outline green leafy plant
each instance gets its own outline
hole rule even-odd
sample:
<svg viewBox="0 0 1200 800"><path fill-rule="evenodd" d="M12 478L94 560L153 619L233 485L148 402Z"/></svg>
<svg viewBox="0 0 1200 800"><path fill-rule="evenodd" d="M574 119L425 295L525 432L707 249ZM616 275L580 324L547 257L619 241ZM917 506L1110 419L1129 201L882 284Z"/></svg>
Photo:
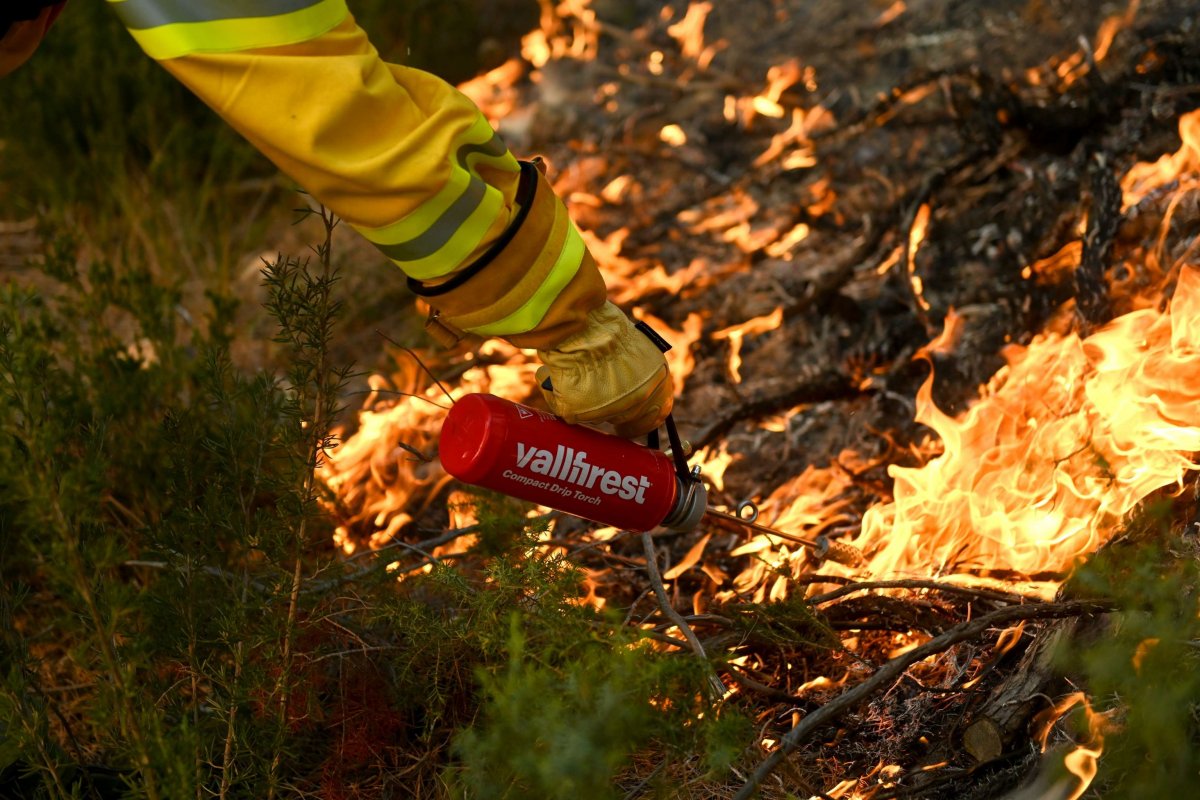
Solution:
<svg viewBox="0 0 1200 800"><path fill-rule="evenodd" d="M1190 792L1200 765L1200 649L1200 574L1190 537L1173 538L1169 504L1151 504L1131 524L1127 539L1105 549L1076 573L1067 589L1072 593L1113 598L1121 609L1108 629L1084 646L1065 649L1059 661L1086 688L1098 710L1109 718L1096 783L1105 798L1183 796Z"/></svg>

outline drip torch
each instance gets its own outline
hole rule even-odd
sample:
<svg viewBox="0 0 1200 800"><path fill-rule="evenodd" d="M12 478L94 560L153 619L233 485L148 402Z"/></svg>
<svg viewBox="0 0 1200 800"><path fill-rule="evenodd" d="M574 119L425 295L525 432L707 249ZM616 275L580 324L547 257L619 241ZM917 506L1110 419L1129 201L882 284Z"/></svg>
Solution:
<svg viewBox="0 0 1200 800"><path fill-rule="evenodd" d="M693 531L706 515L808 547L817 557L852 566L863 563L858 549L823 537L809 538L779 531L756 522L757 509L744 502L735 515L709 506L699 467L688 470L683 443L670 416L665 424L671 447L666 451L658 450L657 431L646 445L565 422L550 414L487 394L470 394L458 400L449 412L441 432L440 459L447 472L462 481L622 529L642 532L660 525L676 531Z"/></svg>

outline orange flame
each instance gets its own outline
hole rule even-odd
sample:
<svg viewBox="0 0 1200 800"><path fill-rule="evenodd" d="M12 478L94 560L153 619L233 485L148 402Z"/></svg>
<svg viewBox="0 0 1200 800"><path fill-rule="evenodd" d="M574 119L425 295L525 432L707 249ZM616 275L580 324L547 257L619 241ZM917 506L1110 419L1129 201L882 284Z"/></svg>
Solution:
<svg viewBox="0 0 1200 800"><path fill-rule="evenodd" d="M729 371L734 383L741 383L740 371L741 359L740 354L742 341L744 336L764 333L779 328L782 323L783 313L783 307L778 307L770 314L756 317L739 324L714 332L711 337L715 340L728 340L730 344Z"/></svg>
<svg viewBox="0 0 1200 800"><path fill-rule="evenodd" d="M706 69L720 48L721 44L705 46L704 37L704 25L713 7L711 2L694 2L689 4L688 10L680 21L667 27L668 34L679 43L682 54L686 57L695 60L702 69Z"/></svg>
<svg viewBox="0 0 1200 800"><path fill-rule="evenodd" d="M1131 0L1123 14L1110 16L1101 25L1096 36L1096 43L1094 49L1094 57L1097 62L1105 59L1117 34L1132 25L1140 6L1140 0Z"/></svg>
<svg viewBox="0 0 1200 800"><path fill-rule="evenodd" d="M1170 485L1180 486L1186 471L1197 468L1190 454L1200 447L1200 272L1190 269L1181 275L1174 299L1166 314L1147 309L1127 314L1086 339L1072 335L1042 334L1027 348L1012 347L1007 354L1008 363L985 388L983 399L959 419L949 418L932 404L932 375L919 390L917 419L937 431L944 444L944 454L919 469L892 467L895 501L868 510L857 545L875 553L869 569L874 574L961 570L1012 569L1026 574L1066 571L1079 555L1090 552L1108 539L1120 519L1151 492Z"/></svg>
<svg viewBox="0 0 1200 800"><path fill-rule="evenodd" d="M1178 124L1182 145L1177 152L1163 156L1153 163L1142 162L1135 165L1127 172L1121 182L1123 194L1122 212L1136 204L1152 192L1179 181L1186 181L1190 189L1196 184L1195 174L1200 170L1200 108L1182 116Z"/></svg>
<svg viewBox="0 0 1200 800"><path fill-rule="evenodd" d="M779 101L786 90L799 81L807 73L812 74L811 66L807 71L801 69L798 59L791 59L780 65L771 66L767 73L767 87L762 93L751 99L750 106L755 113L768 117L781 118L785 115L785 110Z"/></svg>
<svg viewBox="0 0 1200 800"><path fill-rule="evenodd" d="M490 71L458 85L458 89L474 102L481 110L493 126L498 125L515 110L517 99L515 85L525 73L525 64L519 59L513 58Z"/></svg>
<svg viewBox="0 0 1200 800"><path fill-rule="evenodd" d="M450 480L435 457L437 438L450 401L437 386L425 388L425 375L414 362L405 360L393 382L377 376L371 379L373 393L359 413L358 430L330 454L321 477L338 499L339 525L335 534L335 543L350 554L364 541L371 548L381 547L397 535ZM502 341L489 341L480 350L503 363L468 369L450 391L453 398L475 391L490 392L519 402L527 399L534 391L534 360Z"/></svg>
<svg viewBox="0 0 1200 800"><path fill-rule="evenodd" d="M930 207L928 203L922 203L915 217L910 233L907 252L908 276L915 297L923 310L928 311L931 307L924 297L922 279L915 272L915 258L921 244L924 240L930 214Z"/></svg>
<svg viewBox="0 0 1200 800"><path fill-rule="evenodd" d="M599 38L595 11L590 8L590 0L563 0L556 6L549 0L539 0L540 10L540 27L522 37L522 57L537 69L551 60L571 59L584 61L593 60L596 56ZM570 30L566 30L569 22Z"/></svg>
<svg viewBox="0 0 1200 800"><path fill-rule="evenodd" d="M889 24L902 15L907 11L906 3L902 0L896 0L886 10L879 15L875 22L876 27L883 27Z"/></svg>
<svg viewBox="0 0 1200 800"><path fill-rule="evenodd" d="M1057 77L1062 86L1070 86L1093 69L1094 65L1106 58L1118 33L1132 25L1140 6L1140 0L1130 0L1124 12L1110 16L1102 22L1096 33L1094 48L1084 43L1085 50L1076 51L1065 57L1052 59L1046 66L1030 68L1025 74L1029 83L1034 86L1042 85L1044 75L1052 71Z"/></svg>
<svg viewBox="0 0 1200 800"><path fill-rule="evenodd" d="M1035 733L1034 737L1043 752L1047 750L1051 733L1055 725L1068 711L1080 705L1086 726L1084 741L1064 756L1063 763L1075 780L1065 779L1056 784L1053 793L1046 796L1062 797L1066 800L1078 800L1089 787L1098 770L1098 759L1102 754L1105 735L1111 725L1105 714L1095 712L1082 692L1074 692L1034 717L1033 723Z"/></svg>
<svg viewBox="0 0 1200 800"><path fill-rule="evenodd" d="M814 132L830 127L834 124L833 114L819 104L808 110L796 108L792 112L792 122L786 130L772 137L771 142L767 149L754 160L753 167L760 167L776 159L790 147L794 148L785 158L784 168L793 169L812 166L817 162L810 137Z"/></svg>

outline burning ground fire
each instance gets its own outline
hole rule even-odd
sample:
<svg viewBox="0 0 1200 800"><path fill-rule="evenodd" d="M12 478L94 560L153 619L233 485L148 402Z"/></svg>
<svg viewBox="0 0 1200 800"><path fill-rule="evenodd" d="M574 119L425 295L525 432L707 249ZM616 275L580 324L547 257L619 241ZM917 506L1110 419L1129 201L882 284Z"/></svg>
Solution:
<svg viewBox="0 0 1200 800"><path fill-rule="evenodd" d="M1135 247L1107 277L1124 313L1086 336L1073 328L1074 306L1064 305L1029 343L1004 348L1004 362L965 412L953 417L936 406L932 371L915 396L915 419L935 434L906 451L920 466L889 465L890 491L864 512L854 493L855 476L879 463L854 449L762 490L761 521L792 534L838 537L867 555L862 567L815 563L811 553L763 533L730 543L706 528L665 576L672 583L692 569L708 582L691 600L698 615L713 604L782 601L800 585L812 596L845 579L943 578L961 585L998 587L1050 600L1070 569L1107 542L1139 504L1158 491L1182 489L1200 450L1200 268L1192 246L1173 256L1163 242L1200 169L1200 110L1180 118L1180 151L1129 168L1121 179L1122 214L1165 196L1166 212L1149 245ZM725 378L736 389L748 375L743 350L787 327L786 297L733 319L691 311L677 324L659 319L657 297L702 293L750 270L750 253L790 262L807 245L818 219L838 213L838 195L825 175L805 185L809 200L803 219L783 219L739 184L675 213L675 222L699 240L728 244L737 256L723 263L706 250L676 270L645 248L628 247L632 229L599 216L607 208L614 215L656 190L636 172L613 175L609 164L594 154L559 172L557 187L581 213L583 235L605 272L612 297L660 331L674 346L669 356L679 398L685 398L701 351L723 359ZM397 353L401 371L390 379L377 378L356 430L333 456L324 479L335 496L340 521L336 543L346 551L384 546L436 516L451 481L432 457L448 402L469 392L489 392L517 402L536 402L533 354L491 341L461 362L445 393L410 359ZM832 113L817 102L803 108L789 90L818 91L818 75L794 58L769 69L763 89L734 94L722 85L715 114L742 133L770 124L758 138L770 140L749 162L757 170L805 170L819 164L813 137L837 125ZM541 85L543 67L559 60L596 60L602 29L586 0L543 1L541 27L523 40L522 55L463 87L496 123L523 117L521 80ZM657 23L675 50L653 49L640 64L623 64L623 80L664 81L664 63L699 81L705 79L726 43L704 36L711 3L692 3L682 16L667 8ZM923 312L933 309L915 266L923 240L938 223L936 204L922 203L907 238L891 242L892 258L863 274L882 281L907 249L908 281ZM1114 38L1137 14L1137 0L1124 13L1103 22L1095 48L1026 75L1039 86L1055 71L1063 86L1071 84L1108 55ZM1078 267L1084 245L1077 240L1023 270L1027 281L1049 281ZM939 334L916 354L932 363L938 354L953 352L970 319L950 310ZM692 457L720 493L735 456L719 442ZM653 125L653 146L686 150L696 136L687 119ZM1099 733L1067 758L1084 791L1093 774L1103 738ZM846 676L820 676L788 691L819 695L843 686ZM607 603L605 570L588 569L587 602ZM913 632L895 634L890 656L908 652L929 638ZM808 408L803 403L762 426L780 432ZM581 539L603 546L619 532L606 528L583 533ZM1046 735L1069 706L1060 703L1041 720ZM882 27L907 12L898 1L879 18ZM862 797L851 780L826 796ZM932 92L912 89L901 102L921 104ZM599 93L613 103L620 92L615 82ZM464 547L458 542L438 546L433 555ZM859 388L870 391L874 380L868 369ZM881 763L872 774L885 775L893 768Z"/></svg>

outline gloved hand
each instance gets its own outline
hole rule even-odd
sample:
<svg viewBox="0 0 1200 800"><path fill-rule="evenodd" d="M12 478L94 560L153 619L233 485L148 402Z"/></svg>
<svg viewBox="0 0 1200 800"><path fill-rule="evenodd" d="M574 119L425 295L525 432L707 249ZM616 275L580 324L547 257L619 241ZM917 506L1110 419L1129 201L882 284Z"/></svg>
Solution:
<svg viewBox="0 0 1200 800"><path fill-rule="evenodd" d="M634 327L627 315L609 301L588 314L585 329L562 340L553 349L537 350L543 364L536 376L540 387L549 378L553 389L541 389L551 410L569 423L612 423L618 435L630 438L648 433L663 423L673 406L673 383L663 355L651 340Z"/></svg>

